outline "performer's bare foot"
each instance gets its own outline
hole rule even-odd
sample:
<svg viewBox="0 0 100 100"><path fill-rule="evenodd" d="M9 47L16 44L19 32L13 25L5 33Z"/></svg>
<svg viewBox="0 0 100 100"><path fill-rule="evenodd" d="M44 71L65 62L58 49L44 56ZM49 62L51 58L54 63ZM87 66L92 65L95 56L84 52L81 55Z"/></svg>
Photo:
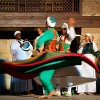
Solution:
<svg viewBox="0 0 100 100"><path fill-rule="evenodd" d="M61 93L56 91L54 95L55 96L61 96Z"/></svg>
<svg viewBox="0 0 100 100"><path fill-rule="evenodd" d="M48 95L44 95L39 97L41 99L47 99L54 95L56 91L55 90L51 91Z"/></svg>
<svg viewBox="0 0 100 100"><path fill-rule="evenodd" d="M56 92L57 91L53 90L49 93L49 96L53 96Z"/></svg>
<svg viewBox="0 0 100 100"><path fill-rule="evenodd" d="M38 98L40 99L46 99L51 98L47 95L43 95Z"/></svg>

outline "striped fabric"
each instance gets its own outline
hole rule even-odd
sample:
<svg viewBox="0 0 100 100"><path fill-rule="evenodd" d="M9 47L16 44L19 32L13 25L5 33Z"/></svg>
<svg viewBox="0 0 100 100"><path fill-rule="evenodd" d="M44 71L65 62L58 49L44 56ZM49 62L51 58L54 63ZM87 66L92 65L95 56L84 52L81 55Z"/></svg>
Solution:
<svg viewBox="0 0 100 100"><path fill-rule="evenodd" d="M7 73L15 77L23 79L27 79L36 77L41 71L52 69L56 69L56 70L61 68L64 67L72 66L77 65L81 65L81 61L83 61L87 63L93 67L98 73L99 71L99 70L97 66L88 58L81 54L74 53L70 53L54 52L45 52L47 53L43 53L29 59L17 62L9 62L5 61L2 59L0 59L0 73Z"/></svg>

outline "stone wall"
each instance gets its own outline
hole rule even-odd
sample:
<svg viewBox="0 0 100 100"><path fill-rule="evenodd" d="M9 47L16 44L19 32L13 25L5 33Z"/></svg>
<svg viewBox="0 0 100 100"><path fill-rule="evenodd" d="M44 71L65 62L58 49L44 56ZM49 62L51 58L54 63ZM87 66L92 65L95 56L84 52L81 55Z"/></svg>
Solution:
<svg viewBox="0 0 100 100"><path fill-rule="evenodd" d="M3 59L11 61L12 59L12 57L10 51L10 45L13 40L11 39L0 39L0 59Z"/></svg>
<svg viewBox="0 0 100 100"><path fill-rule="evenodd" d="M82 9L82 15L85 16L100 16L100 0L83 0Z"/></svg>

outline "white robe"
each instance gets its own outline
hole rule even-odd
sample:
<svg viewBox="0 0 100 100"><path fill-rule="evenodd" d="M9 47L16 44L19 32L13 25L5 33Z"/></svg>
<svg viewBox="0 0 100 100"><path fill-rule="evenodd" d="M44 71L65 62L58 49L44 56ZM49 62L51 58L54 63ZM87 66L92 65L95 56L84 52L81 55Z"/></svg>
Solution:
<svg viewBox="0 0 100 100"><path fill-rule="evenodd" d="M79 72L81 77L90 78L96 78L96 76L95 69L88 64L82 61L82 65L77 65L75 66ZM83 84L77 85L77 93L86 93L84 92L91 93L95 93L96 91L96 81L92 81L94 82L88 82ZM90 58L90 61L91 59L94 63L94 59L95 60L93 55L91 54L85 54L86 57Z"/></svg>
<svg viewBox="0 0 100 100"><path fill-rule="evenodd" d="M33 89L32 84L32 79L24 80L13 77L11 77L11 88L10 89L11 93L20 93L29 91ZM14 40L11 44L10 50L13 58L12 57L12 61L17 61L24 60L30 58L28 57L32 55L29 54L29 50L28 52L23 50L20 46L20 42L19 44L18 40ZM30 52L32 52L33 48L32 44L30 47ZM22 43L23 43L23 40L19 41Z"/></svg>
<svg viewBox="0 0 100 100"><path fill-rule="evenodd" d="M20 46L20 42L19 44L18 40L14 40L11 45L10 49L12 56L13 56L12 61L17 61L24 60L29 58L28 54L29 50L28 52L23 50ZM30 47L30 51L34 50L33 49L32 44ZM19 41L22 43L23 43L23 40Z"/></svg>
<svg viewBox="0 0 100 100"><path fill-rule="evenodd" d="M81 66L76 65L78 66L74 66L76 67L77 67L77 68L79 71L82 77L91 78L96 78L96 76L95 69L91 67L91 66L84 62L83 61ZM96 91L96 81L92 82L88 82L77 86L77 91L78 93L85 92L95 93ZM95 57L91 54L85 54L86 57L90 58L90 61L91 59L94 63L95 61ZM93 49L95 53L96 51L97 53L98 49L96 45L95 42L91 42L93 43ZM79 48L78 53L80 53L81 54L83 50L82 44Z"/></svg>

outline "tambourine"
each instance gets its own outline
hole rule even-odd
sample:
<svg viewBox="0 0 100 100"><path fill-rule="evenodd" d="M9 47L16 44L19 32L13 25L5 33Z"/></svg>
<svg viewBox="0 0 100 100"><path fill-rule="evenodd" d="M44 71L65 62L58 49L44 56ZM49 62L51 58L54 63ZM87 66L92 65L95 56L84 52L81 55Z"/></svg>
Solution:
<svg viewBox="0 0 100 100"><path fill-rule="evenodd" d="M24 47L23 45L22 48L24 51L29 51L30 49L30 45L31 45L29 41L25 41L24 43Z"/></svg>

